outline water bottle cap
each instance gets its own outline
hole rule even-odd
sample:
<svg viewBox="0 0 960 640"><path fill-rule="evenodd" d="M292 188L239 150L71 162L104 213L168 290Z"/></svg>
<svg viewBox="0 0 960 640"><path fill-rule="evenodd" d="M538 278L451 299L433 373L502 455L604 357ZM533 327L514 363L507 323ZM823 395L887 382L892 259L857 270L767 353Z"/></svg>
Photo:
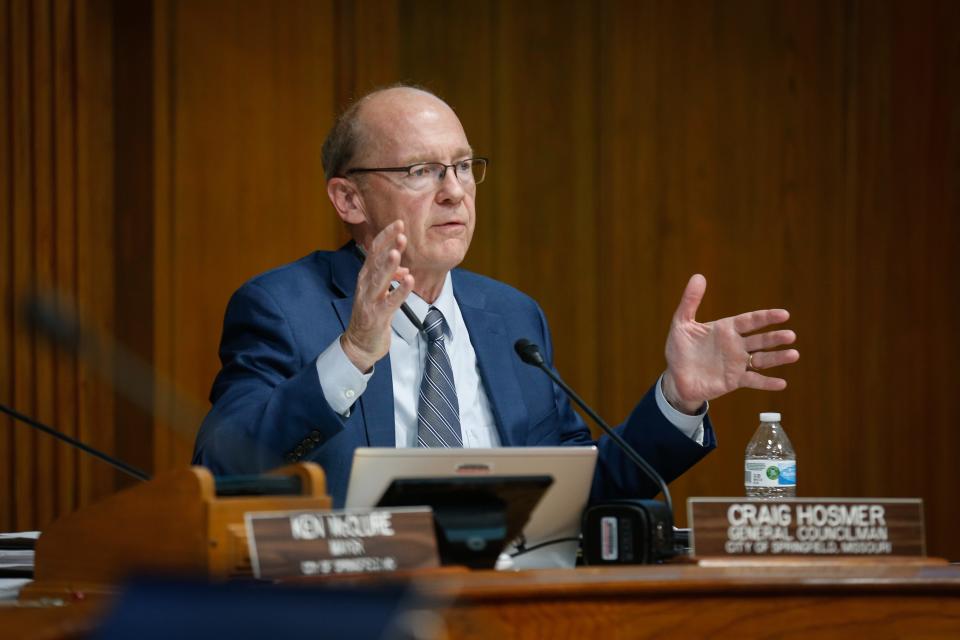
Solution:
<svg viewBox="0 0 960 640"><path fill-rule="evenodd" d="M779 423L781 420L781 414L778 412L760 412L760 422L774 422Z"/></svg>

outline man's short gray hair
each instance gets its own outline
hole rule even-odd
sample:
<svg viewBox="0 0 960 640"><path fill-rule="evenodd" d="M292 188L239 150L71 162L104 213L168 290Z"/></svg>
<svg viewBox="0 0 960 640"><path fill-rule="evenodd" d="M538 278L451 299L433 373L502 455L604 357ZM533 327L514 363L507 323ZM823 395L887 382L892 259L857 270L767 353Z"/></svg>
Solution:
<svg viewBox="0 0 960 640"><path fill-rule="evenodd" d="M360 148L366 144L365 135L361 122L360 111L363 103L373 96L381 92L393 89L402 88L412 89L424 92L440 99L435 93L421 86L405 83L399 83L375 89L362 96L347 107L336 120L322 146L322 153L321 158L326 181L336 177L342 177Z"/></svg>

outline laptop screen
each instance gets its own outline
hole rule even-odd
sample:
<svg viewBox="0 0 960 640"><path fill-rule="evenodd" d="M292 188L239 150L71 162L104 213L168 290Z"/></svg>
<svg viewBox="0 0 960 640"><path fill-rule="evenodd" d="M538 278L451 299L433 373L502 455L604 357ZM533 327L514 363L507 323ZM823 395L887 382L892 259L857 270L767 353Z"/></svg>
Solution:
<svg viewBox="0 0 960 640"><path fill-rule="evenodd" d="M453 478L469 476L515 476L548 475L555 480L534 510L522 533L526 548L557 540L568 540L560 543L550 544L497 564L501 567L523 568L571 567L575 564L578 542L571 539L579 537L582 512L586 506L593 478L597 454L596 447L513 447L483 449L465 448L359 448L355 451L345 508L375 507L394 479L405 478Z"/></svg>

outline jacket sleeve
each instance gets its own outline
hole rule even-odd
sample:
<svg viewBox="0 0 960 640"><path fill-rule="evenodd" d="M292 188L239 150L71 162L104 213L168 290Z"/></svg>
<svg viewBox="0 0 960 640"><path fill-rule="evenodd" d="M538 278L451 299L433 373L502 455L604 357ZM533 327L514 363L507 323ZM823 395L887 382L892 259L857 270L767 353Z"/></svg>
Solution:
<svg viewBox="0 0 960 640"><path fill-rule="evenodd" d="M248 283L234 294L227 307L219 353L222 367L213 385L210 398L212 406L198 433L193 462L209 468L215 474L255 473L297 460L310 450L324 443L344 429L345 419L332 410L326 401L319 381L314 354L305 357L300 352L284 314L269 292L255 283Z"/></svg>
<svg viewBox="0 0 960 640"><path fill-rule="evenodd" d="M716 438L708 415L704 415L704 430L703 445L699 444L679 430L663 414L656 403L655 390L652 386L640 400L625 422L613 429L637 451L642 458L652 465L668 484L681 475L716 447ZM564 445L584 446L595 444L598 448L598 460L590 495L590 502L624 498L650 498L660 492L659 487L641 471L610 437L604 434L596 441L578 413L573 410L570 400L562 389L554 383L553 388L561 434L561 440ZM545 347L545 358L549 366L553 369L553 351L549 328L542 313L538 308Z"/></svg>

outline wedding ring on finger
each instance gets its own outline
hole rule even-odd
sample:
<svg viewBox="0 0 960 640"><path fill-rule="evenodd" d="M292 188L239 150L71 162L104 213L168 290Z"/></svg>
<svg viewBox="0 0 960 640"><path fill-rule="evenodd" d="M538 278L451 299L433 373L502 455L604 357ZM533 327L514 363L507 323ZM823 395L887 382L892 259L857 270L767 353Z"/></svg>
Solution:
<svg viewBox="0 0 960 640"><path fill-rule="evenodd" d="M754 353L750 352L752 353L748 353L748 358L746 368L747 371L758 371L758 369L753 365L753 361Z"/></svg>

